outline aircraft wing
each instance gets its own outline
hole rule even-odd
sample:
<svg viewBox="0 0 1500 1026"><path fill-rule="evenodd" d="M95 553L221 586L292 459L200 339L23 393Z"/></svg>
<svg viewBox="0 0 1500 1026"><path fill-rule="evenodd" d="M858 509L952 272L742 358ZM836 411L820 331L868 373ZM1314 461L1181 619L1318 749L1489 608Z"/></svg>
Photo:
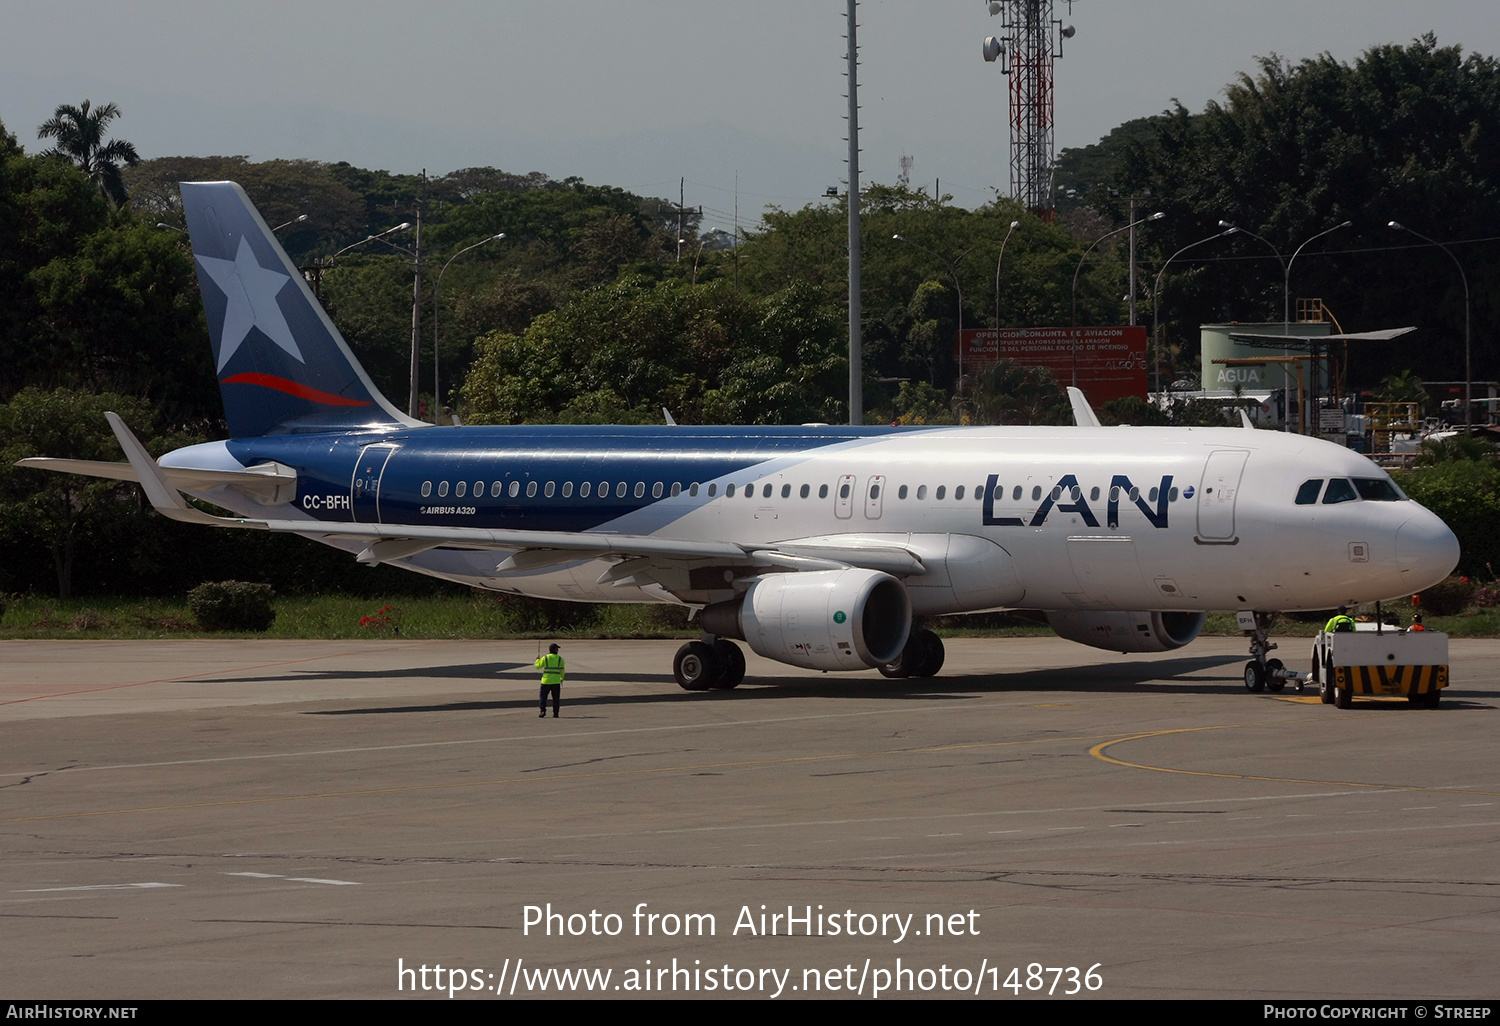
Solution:
<svg viewBox="0 0 1500 1026"><path fill-rule="evenodd" d="M623 586L654 582L662 571L680 571L690 566L727 563L794 570L819 570L861 567L905 576L927 572L918 555L885 540L840 536L762 545L607 533L522 531L466 527L288 520L212 516L187 504L178 491L191 485L245 485L243 478L277 481L272 472L179 472L159 465L117 414L104 414L127 456L128 464L88 464L93 468L115 468L108 474L92 474L139 482L156 511L177 521L224 527L367 540L367 547L356 556L360 562L373 563L402 558L438 547L505 550L513 553L498 565L497 572L522 572L573 560L618 557L622 560L600 579ZM42 460L43 469L68 470L62 465L87 461ZM120 468L129 468L131 477L118 476Z"/></svg>

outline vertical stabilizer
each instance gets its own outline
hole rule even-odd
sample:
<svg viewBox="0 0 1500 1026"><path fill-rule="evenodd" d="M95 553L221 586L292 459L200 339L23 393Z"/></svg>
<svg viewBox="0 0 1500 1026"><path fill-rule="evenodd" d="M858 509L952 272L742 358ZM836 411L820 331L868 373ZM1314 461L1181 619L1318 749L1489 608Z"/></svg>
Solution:
<svg viewBox="0 0 1500 1026"><path fill-rule="evenodd" d="M399 412L378 392L284 250L237 183L182 183L181 192L230 435L238 438L309 431L422 426Z"/></svg>

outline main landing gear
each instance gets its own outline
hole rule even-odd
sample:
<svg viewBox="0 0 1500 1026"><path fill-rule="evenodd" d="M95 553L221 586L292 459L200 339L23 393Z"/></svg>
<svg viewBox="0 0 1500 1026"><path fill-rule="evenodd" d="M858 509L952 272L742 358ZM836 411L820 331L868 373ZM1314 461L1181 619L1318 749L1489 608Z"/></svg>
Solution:
<svg viewBox="0 0 1500 1026"><path fill-rule="evenodd" d="M945 650L941 639L931 630L920 628L911 630L905 646L896 660L879 667L881 673L888 678L921 677L931 677L938 673L945 661Z"/></svg>
<svg viewBox="0 0 1500 1026"><path fill-rule="evenodd" d="M1277 649L1277 645L1269 641L1269 633L1279 616L1278 612L1258 612L1240 611L1237 615L1238 624L1250 639L1250 652L1252 659L1244 666L1244 680L1247 690L1252 693L1260 693L1267 690L1277 694L1282 691L1288 678L1294 680L1299 693L1304 686L1299 674L1286 671L1283 662L1276 658L1267 658L1268 653Z"/></svg>
<svg viewBox="0 0 1500 1026"><path fill-rule="evenodd" d="M678 651L674 659L674 674L680 686L688 691L727 690L736 687L743 679L746 666L745 657L739 646L730 641L705 635L703 640L686 643Z"/></svg>

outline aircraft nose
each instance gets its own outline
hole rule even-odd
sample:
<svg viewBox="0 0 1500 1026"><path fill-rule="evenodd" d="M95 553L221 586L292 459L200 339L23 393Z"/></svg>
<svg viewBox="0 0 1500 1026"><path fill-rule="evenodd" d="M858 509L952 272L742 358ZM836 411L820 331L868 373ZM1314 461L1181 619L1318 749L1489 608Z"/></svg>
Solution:
<svg viewBox="0 0 1500 1026"><path fill-rule="evenodd" d="M1415 578L1428 582L1420 587L1425 587L1442 580L1456 567L1460 554L1458 539L1442 520L1424 509L1423 514L1406 521L1399 529L1396 536L1396 552L1397 562L1412 572Z"/></svg>

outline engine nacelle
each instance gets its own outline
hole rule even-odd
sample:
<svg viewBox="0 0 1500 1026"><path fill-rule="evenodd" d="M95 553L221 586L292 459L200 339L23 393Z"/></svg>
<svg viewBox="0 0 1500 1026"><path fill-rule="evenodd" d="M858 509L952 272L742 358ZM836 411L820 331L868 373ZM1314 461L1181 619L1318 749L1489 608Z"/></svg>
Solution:
<svg viewBox="0 0 1500 1026"><path fill-rule="evenodd" d="M1206 622L1206 613L1123 611L1046 611L1048 623L1063 638L1098 648L1126 653L1163 652L1181 648L1196 639Z"/></svg>
<svg viewBox="0 0 1500 1026"><path fill-rule="evenodd" d="M742 599L706 607L700 617L704 630L715 635L742 639L759 655L785 663L819 670L856 670L892 662L901 653L911 628L911 606L903 584L891 575L865 568L827 571L778 573L762 576L750 585Z"/></svg>

